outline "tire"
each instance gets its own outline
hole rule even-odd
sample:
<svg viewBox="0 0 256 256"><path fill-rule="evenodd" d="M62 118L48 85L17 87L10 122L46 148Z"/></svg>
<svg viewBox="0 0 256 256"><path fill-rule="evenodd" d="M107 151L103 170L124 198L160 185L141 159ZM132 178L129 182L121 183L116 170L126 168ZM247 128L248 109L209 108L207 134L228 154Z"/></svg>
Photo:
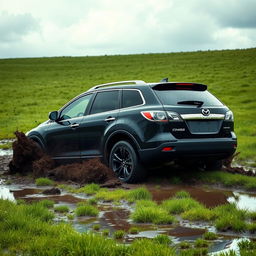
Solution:
<svg viewBox="0 0 256 256"><path fill-rule="evenodd" d="M139 162L139 160L135 151L131 144L125 141L120 141L115 144L111 150L109 158L109 166L116 174L119 179L124 182L131 183L135 183L141 180L145 177L145 171L144 169Z"/></svg>
<svg viewBox="0 0 256 256"><path fill-rule="evenodd" d="M205 162L205 170L209 171L220 170L221 170L221 169L223 165L223 161L221 160L209 160Z"/></svg>

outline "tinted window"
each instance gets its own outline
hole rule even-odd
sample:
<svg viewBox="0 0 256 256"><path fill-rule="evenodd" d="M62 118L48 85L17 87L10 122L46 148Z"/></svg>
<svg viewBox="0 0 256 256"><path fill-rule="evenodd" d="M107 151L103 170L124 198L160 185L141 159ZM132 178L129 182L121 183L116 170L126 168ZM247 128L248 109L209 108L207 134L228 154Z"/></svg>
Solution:
<svg viewBox="0 0 256 256"><path fill-rule="evenodd" d="M118 90L114 90L114 91L101 92L97 93L92 107L91 114L99 113L117 109L119 108L119 92Z"/></svg>
<svg viewBox="0 0 256 256"><path fill-rule="evenodd" d="M92 95L92 94L88 95L87 95L76 100L70 104L64 109L62 110L61 114L61 118L62 120L69 119L81 116L83 116L85 112L86 108L87 107Z"/></svg>
<svg viewBox="0 0 256 256"><path fill-rule="evenodd" d="M155 92L159 98L162 103L168 105L178 105L178 102L187 101L194 101L203 102L203 106L222 106L223 104L215 97L210 93L208 91L204 91L180 90L173 90L167 91L169 90L163 90L161 91L155 90Z"/></svg>
<svg viewBox="0 0 256 256"><path fill-rule="evenodd" d="M122 106L123 108L139 105L143 103L143 101L139 92L135 90L123 90L123 106Z"/></svg>

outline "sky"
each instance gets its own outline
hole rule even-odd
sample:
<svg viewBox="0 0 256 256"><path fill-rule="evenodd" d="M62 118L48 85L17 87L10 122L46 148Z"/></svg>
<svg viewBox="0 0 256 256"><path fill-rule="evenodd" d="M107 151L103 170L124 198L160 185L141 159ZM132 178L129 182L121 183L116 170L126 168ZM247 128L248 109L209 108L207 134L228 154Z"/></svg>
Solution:
<svg viewBox="0 0 256 256"><path fill-rule="evenodd" d="M256 47L256 0L0 0L0 58L31 57L66 56L110 55L123 54L154 53L188 51L247 48Z"/></svg>

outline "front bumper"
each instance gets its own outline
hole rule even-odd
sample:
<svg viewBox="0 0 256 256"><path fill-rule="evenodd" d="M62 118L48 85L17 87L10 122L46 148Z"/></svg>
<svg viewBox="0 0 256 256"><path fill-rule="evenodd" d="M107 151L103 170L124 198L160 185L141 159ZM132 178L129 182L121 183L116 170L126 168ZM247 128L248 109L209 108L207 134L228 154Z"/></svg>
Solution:
<svg viewBox="0 0 256 256"><path fill-rule="evenodd" d="M231 138L216 138L194 139L182 139L175 141L161 143L157 148L143 149L139 150L139 156L144 164L153 163L166 162L178 159L185 158L195 159L196 158L209 158L224 159L232 155L236 151L237 143L237 138L233 132ZM163 151L163 148L171 148L173 149L170 151Z"/></svg>

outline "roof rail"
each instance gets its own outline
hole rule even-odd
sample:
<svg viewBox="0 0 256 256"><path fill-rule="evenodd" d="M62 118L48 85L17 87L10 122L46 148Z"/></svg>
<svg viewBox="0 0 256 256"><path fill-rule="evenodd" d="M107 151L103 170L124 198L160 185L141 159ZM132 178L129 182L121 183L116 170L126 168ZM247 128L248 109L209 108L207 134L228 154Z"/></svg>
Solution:
<svg viewBox="0 0 256 256"><path fill-rule="evenodd" d="M98 89L98 88L112 85L131 84L147 84L144 81L140 80L130 80L126 81L120 81L116 82L108 83L97 85L89 89L89 91Z"/></svg>

